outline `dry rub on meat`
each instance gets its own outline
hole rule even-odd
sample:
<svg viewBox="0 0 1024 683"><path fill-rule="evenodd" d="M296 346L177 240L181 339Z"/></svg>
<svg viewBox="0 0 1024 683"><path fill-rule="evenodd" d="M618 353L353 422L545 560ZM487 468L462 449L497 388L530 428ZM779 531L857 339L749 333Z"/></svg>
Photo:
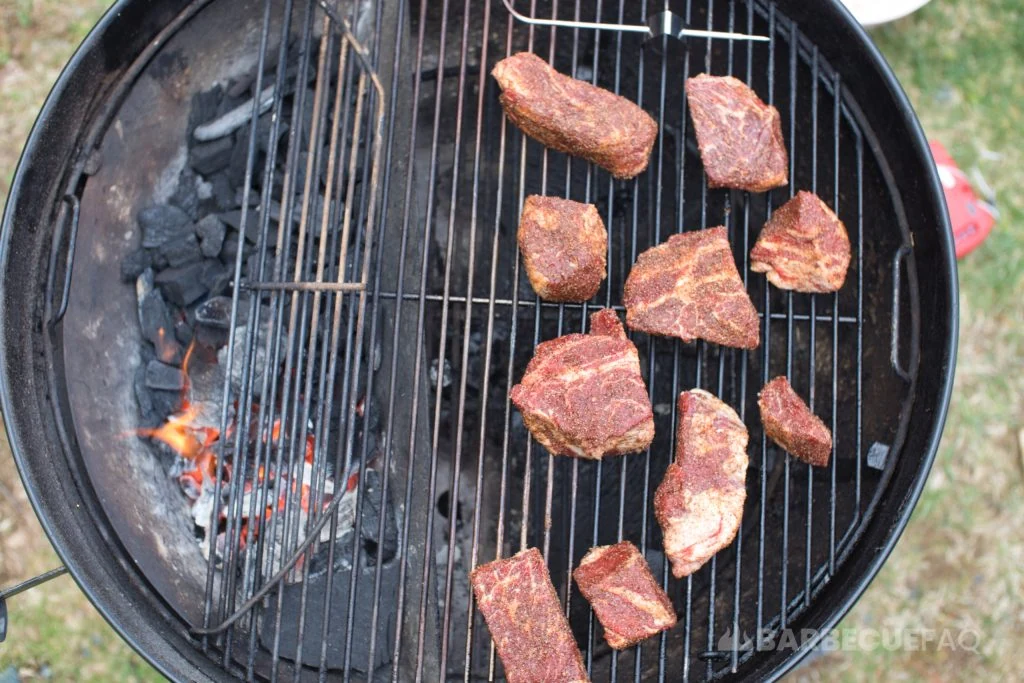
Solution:
<svg viewBox="0 0 1024 683"><path fill-rule="evenodd" d="M532 195L526 199L518 230L518 242L530 282L540 298L555 302L583 302L595 296L606 274L607 231L595 206L561 198Z"/></svg>
<svg viewBox="0 0 1024 683"><path fill-rule="evenodd" d="M829 430L820 418L813 414L809 408L791 387L787 377L781 375L768 383L759 394L758 404L766 435L797 458L814 466L827 467L830 458L832 447L832 437Z"/></svg>
<svg viewBox="0 0 1024 683"><path fill-rule="evenodd" d="M658 335L678 337L688 342L698 338L723 345L748 349L757 348L759 341L759 328L757 312L748 296L735 264L725 227L717 227L704 230L673 235L664 243L641 253L626 281L623 301L626 308L626 324L632 329Z"/></svg>
<svg viewBox="0 0 1024 683"><path fill-rule="evenodd" d="M626 179L634 177L646 169L659 128L653 118L637 105L625 98L593 85L559 73L543 60L531 53L522 52L511 56L499 62L491 72L502 90L500 101L509 119L525 133L550 148L586 159L609 171L615 178Z"/></svg>
<svg viewBox="0 0 1024 683"><path fill-rule="evenodd" d="M689 107L703 163L711 188L725 187L756 192L762 192L787 184L788 157L782 133L779 113L775 107L765 104L750 87L732 76L718 77L701 74L687 80L685 87Z"/></svg>
<svg viewBox="0 0 1024 683"><path fill-rule="evenodd" d="M539 344L520 383L511 390L510 398L519 410L529 431L550 453L598 459L606 455L630 453L643 450L649 446L654 436L653 410L641 373L637 348L627 337L615 312L609 308L591 315L591 334L570 334Z"/></svg>
<svg viewBox="0 0 1024 683"><path fill-rule="evenodd" d="M776 211L765 225L751 253L751 269L756 272L766 273L768 281L780 289L811 293L837 292L843 285L851 256L849 239L844 225L830 208L815 194L801 190L790 200Z"/></svg>
<svg viewBox="0 0 1024 683"><path fill-rule="evenodd" d="M472 571L470 579L477 604L484 618L502 661L508 683L571 682L584 682L589 680L578 648L553 586L541 553L534 547L511 557L479 566Z"/></svg>
<svg viewBox="0 0 1024 683"><path fill-rule="evenodd" d="M656 581L639 550L630 542L624 541L617 544L592 548L584 557L573 575L584 597L588 600L604 629L605 638L612 648L622 650L675 625L677 618L669 598Z"/></svg>
<svg viewBox="0 0 1024 683"><path fill-rule="evenodd" d="M713 395L701 390L691 390L680 395L678 402L679 422L676 435L677 454L654 496L655 515L663 532L665 553L671 561L673 574L677 579L692 574L716 553L732 542L740 525L746 493L745 482L748 459L746 452L748 437L746 428L733 409Z"/></svg>

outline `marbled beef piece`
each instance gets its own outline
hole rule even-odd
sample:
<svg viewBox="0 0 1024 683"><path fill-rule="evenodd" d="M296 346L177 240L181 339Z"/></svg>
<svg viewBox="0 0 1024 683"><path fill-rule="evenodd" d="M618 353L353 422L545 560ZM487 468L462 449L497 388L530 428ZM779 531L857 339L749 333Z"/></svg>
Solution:
<svg viewBox="0 0 1024 683"><path fill-rule="evenodd" d="M777 109L764 103L750 87L731 76L718 77L701 74L687 80L685 87L688 104L709 186L713 188L726 187L760 193L787 184L788 157L782 133L780 117Z"/></svg>
<svg viewBox="0 0 1024 683"><path fill-rule="evenodd" d="M582 302L595 297L606 274L607 231L595 206L561 198L532 195L526 199L518 230L518 241L527 274L534 289L540 298L554 302Z"/></svg>
<svg viewBox="0 0 1024 683"><path fill-rule="evenodd" d="M559 73L546 62L535 55L523 51L499 62L491 72L502 90L500 101L509 119L525 133L550 148L586 159L605 169L618 179L633 178L647 168L659 127L652 117L630 100L593 85Z"/></svg>
<svg viewBox="0 0 1024 683"><path fill-rule="evenodd" d="M508 683L561 683L589 681L581 655L552 583L542 555L536 548L530 548L508 558L476 567L469 575L477 605L483 615L505 669Z"/></svg>
<svg viewBox="0 0 1024 683"><path fill-rule="evenodd" d="M539 344L520 383L513 388L509 397L522 413L525 424L535 439L552 453L596 459L604 456L642 451L650 445L654 435L653 409L641 373L637 348L627 337L615 312L609 308L591 314L591 334L570 334Z"/></svg>
<svg viewBox="0 0 1024 683"><path fill-rule="evenodd" d="M626 540L617 544L592 548L584 557L573 575L584 597L588 600L604 629L605 638L612 648L622 650L675 625L677 617L668 597L654 578L647 563L635 545Z"/></svg>
<svg viewBox="0 0 1024 683"><path fill-rule="evenodd" d="M759 394L758 401L762 422L767 436L797 458L814 466L824 467L828 465L832 448L832 437L829 430L821 419L814 415L806 404L792 388L786 376L780 376L768 383Z"/></svg>
<svg viewBox="0 0 1024 683"><path fill-rule="evenodd" d="M665 243L647 250L639 256L626 281L623 301L626 308L626 323L631 329L658 335L678 337L687 342L700 338L722 345L748 349L757 348L759 341L759 323L757 313L745 289L735 264L725 228L716 227L704 230L672 235Z"/></svg>
<svg viewBox="0 0 1024 683"><path fill-rule="evenodd" d="M773 213L763 228L757 241L751 252L751 270L767 274L767 280L780 289L811 293L837 292L843 285L851 257L850 242L844 225L830 208L815 194L801 190L789 201Z"/></svg>
<svg viewBox="0 0 1024 683"><path fill-rule="evenodd" d="M665 554L671 559L673 575L678 578L692 574L720 550L731 544L739 528L746 494L745 481L748 462L747 454L748 432L734 410L716 397L702 390L691 390L680 395L678 402L679 421L676 436L676 459L669 467L654 496L655 515L663 532Z"/></svg>

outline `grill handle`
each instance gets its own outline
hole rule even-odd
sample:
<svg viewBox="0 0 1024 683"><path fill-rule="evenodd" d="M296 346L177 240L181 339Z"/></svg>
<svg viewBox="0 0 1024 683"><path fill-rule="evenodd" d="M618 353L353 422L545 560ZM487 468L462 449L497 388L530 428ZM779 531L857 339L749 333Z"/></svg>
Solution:
<svg viewBox="0 0 1024 683"><path fill-rule="evenodd" d="M893 258L893 283L891 337L891 354L890 361L893 369L905 382L910 382L912 378L911 374L903 367L899 351L901 306L900 302L902 265L906 258L912 251L912 246L904 244L895 254Z"/></svg>

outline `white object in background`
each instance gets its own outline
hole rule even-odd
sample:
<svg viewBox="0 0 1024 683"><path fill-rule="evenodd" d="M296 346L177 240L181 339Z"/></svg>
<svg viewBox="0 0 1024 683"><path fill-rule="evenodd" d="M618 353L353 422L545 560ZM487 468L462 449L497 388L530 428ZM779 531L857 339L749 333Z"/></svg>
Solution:
<svg viewBox="0 0 1024 683"><path fill-rule="evenodd" d="M840 0L864 27L871 27L890 22L908 15L924 6L930 0Z"/></svg>

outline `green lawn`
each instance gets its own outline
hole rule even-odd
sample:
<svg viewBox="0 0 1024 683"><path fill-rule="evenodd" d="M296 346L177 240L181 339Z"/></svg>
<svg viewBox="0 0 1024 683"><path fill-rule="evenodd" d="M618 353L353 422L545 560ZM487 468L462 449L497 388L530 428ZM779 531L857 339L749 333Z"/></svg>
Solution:
<svg viewBox="0 0 1024 683"><path fill-rule="evenodd" d="M932 648L918 651L876 649L829 653L792 675L793 680L1024 680L1024 662L1014 651L1024 627L1024 543L1024 461L1018 443L1024 423L1024 243L1024 92L1024 13L1018 0L934 0L925 10L873 34L908 92L930 138L941 140L966 171L976 166L997 192L1002 218L989 242L961 263L961 340L955 396L943 445L922 501L895 552L870 589L843 623L843 628L973 629L982 633L978 654ZM11 639L0 646L0 681L12 667L27 681L46 674L60 681L119 681L160 679L106 625L67 577L11 601ZM17 156L45 94L73 49L107 4L106 0L0 0L0 205L6 199ZM0 586L55 565L57 561L23 498L5 440L0 444Z"/></svg>

